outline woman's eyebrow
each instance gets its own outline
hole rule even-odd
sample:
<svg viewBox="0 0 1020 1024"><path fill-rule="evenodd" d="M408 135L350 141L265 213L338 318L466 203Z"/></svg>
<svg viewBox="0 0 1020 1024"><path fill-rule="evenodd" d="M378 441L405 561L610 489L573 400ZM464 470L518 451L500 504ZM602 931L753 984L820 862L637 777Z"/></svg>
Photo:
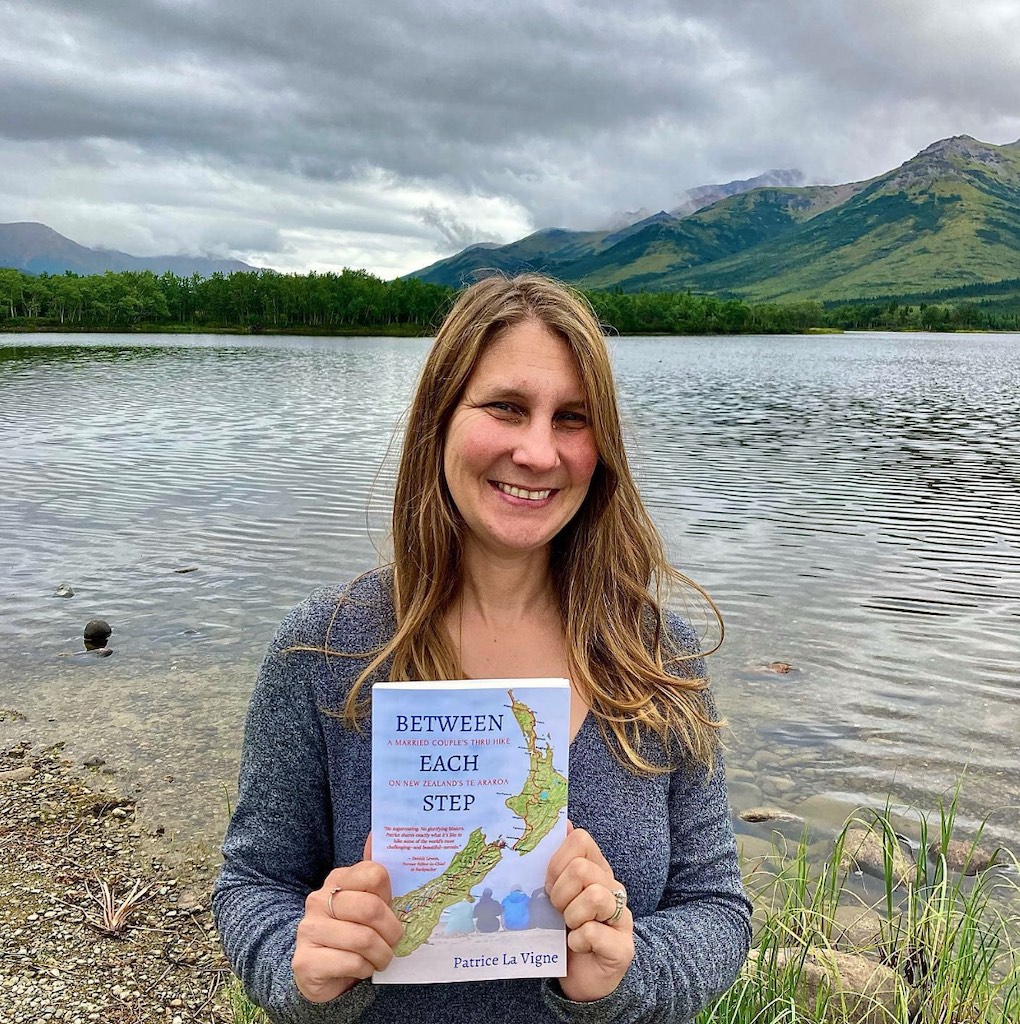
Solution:
<svg viewBox="0 0 1020 1024"><path fill-rule="evenodd" d="M495 399L515 401L521 403L528 403L532 400L533 396L527 392L513 385L494 385L480 389L479 397L490 401ZM574 411L586 411L587 403L583 397L573 397L565 401L558 403L557 407Z"/></svg>

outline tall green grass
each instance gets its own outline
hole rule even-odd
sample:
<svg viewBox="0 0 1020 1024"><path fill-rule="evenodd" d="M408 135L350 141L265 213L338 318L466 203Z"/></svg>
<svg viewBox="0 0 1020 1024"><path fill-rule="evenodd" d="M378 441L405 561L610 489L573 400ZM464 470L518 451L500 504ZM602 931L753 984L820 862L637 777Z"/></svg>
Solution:
<svg viewBox="0 0 1020 1024"><path fill-rule="evenodd" d="M888 809L848 820L823 863L813 866L805 838L792 851L776 840L772 856L746 867L745 880L756 906L754 951L737 983L697 1019L697 1024L988 1024L1020 1023L1020 891L1015 860L971 878L949 868L946 857L956 821L956 794L931 820L921 815L916 861L911 875L899 885L893 857L902 848ZM873 832L882 842L882 876L871 883L853 873L845 851L848 829L863 827ZM852 961L835 947L847 947L838 918L851 907L879 912L872 939L854 952L864 959ZM846 980L854 969L876 972L862 996ZM980 834L969 849L975 853Z"/></svg>

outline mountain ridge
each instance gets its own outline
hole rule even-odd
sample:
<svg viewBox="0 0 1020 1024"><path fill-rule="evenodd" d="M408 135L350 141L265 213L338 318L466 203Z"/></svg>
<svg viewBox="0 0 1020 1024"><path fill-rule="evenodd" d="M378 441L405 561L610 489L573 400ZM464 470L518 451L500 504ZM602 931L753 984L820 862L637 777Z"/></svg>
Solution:
<svg viewBox="0 0 1020 1024"><path fill-rule="evenodd" d="M108 270L116 272L150 270L158 274L169 270L179 276L191 276L194 272L205 278L217 272L251 271L257 269L241 261L196 256L170 255L139 257L111 249L82 246L46 225L38 222L24 221L0 224L0 267L8 267L32 274L61 274L68 271L84 275L101 274Z"/></svg>
<svg viewBox="0 0 1020 1024"><path fill-rule="evenodd" d="M612 232L555 232L556 246L543 248L539 243L551 235L542 231L483 253L461 253L409 275L456 287L490 268L510 272L533 269L550 273L583 288L634 291L692 290L753 301L848 300L908 293L922 293L971 284L988 284L1020 277L1020 141L998 146L963 135L937 140L897 167L867 180L834 185L761 186L735 192L682 217L663 211Z"/></svg>

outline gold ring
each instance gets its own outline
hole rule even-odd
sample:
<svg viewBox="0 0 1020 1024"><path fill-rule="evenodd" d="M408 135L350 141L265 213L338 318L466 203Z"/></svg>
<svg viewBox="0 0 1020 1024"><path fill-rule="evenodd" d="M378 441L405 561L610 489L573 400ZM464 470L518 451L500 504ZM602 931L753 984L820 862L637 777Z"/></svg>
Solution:
<svg viewBox="0 0 1020 1024"><path fill-rule="evenodd" d="M627 900L627 895L625 889L620 889L612 890L612 894L615 898L616 904L613 914L603 922L609 925L615 925L620 919Z"/></svg>
<svg viewBox="0 0 1020 1024"><path fill-rule="evenodd" d="M330 916L337 920L336 916L333 909L333 899L336 894L342 891L342 887L333 887L328 895L327 908Z"/></svg>

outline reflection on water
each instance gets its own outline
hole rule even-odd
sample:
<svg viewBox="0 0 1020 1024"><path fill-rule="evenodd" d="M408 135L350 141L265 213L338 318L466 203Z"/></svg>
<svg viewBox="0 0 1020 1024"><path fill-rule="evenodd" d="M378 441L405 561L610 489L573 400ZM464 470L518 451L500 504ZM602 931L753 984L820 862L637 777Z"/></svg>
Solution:
<svg viewBox="0 0 1020 1024"><path fill-rule="evenodd" d="M1020 337L849 335L839 337L616 340L614 358L642 489L678 563L716 597L727 619L728 641L711 666L719 699L733 727L729 756L737 805L825 794L835 807L886 797L927 807L966 770L963 809L971 825L987 814L993 835L1017 844L1020 625ZM232 783L245 700L262 651L282 613L311 589L375 564L385 541L385 513L394 464L392 427L402 413L427 342L383 339L151 338L79 336L0 340L0 437L4 456L1 504L0 705L20 708L38 737L67 738L82 756L98 753L146 785L148 811L208 837L223 827L223 783ZM113 622L116 657L94 664L57 655L77 647L84 622L98 614ZM777 659L795 666L786 676L763 669ZM75 587L74 599L52 596L63 580Z"/></svg>

